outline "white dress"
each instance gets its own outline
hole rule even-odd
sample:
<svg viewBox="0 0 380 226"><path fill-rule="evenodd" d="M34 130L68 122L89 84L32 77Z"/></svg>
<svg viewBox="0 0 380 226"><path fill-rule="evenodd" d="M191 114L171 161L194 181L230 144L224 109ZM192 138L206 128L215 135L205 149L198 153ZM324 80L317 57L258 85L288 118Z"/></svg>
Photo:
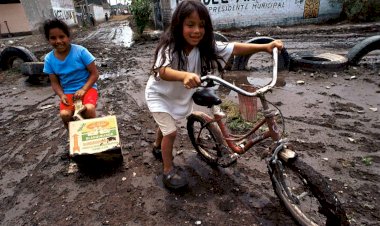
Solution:
<svg viewBox="0 0 380 226"><path fill-rule="evenodd" d="M176 120L183 119L192 112L193 104L192 96L196 89L189 89L185 88L182 81L166 81L151 75L147 83L145 91L145 96L148 108L152 112L164 112L168 113ZM183 55L183 57L187 57L187 72L192 72L200 75L201 71L201 66L200 53L198 48L194 47L191 51L188 56ZM216 42L216 53L223 58L226 63L233 52L234 44L232 43L228 43ZM168 56L168 51L166 51L166 60L163 65L164 66L170 65L170 59L173 57L173 63L171 64L171 68L176 70L178 59L174 59L176 56ZM155 65L159 66L162 59L159 52ZM223 68L225 63L221 61L220 62Z"/></svg>

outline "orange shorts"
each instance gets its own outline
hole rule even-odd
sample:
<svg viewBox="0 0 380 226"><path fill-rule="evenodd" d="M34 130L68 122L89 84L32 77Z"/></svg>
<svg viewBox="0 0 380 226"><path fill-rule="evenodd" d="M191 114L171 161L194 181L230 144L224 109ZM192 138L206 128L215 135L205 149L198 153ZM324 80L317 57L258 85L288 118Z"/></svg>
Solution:
<svg viewBox="0 0 380 226"><path fill-rule="evenodd" d="M96 105L98 97L98 93L96 89L94 88L92 88L87 91L82 100L83 105L88 104L93 104L96 108ZM74 94L64 94L67 96L68 100L68 105L63 104L61 100L60 103L60 110L69 110L74 111L75 109L73 101L73 98Z"/></svg>

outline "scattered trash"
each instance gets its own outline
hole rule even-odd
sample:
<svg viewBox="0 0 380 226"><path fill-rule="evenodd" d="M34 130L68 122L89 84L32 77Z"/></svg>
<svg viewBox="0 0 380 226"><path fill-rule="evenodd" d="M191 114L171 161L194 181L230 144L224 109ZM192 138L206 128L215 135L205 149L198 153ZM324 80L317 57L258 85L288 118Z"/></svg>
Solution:
<svg viewBox="0 0 380 226"><path fill-rule="evenodd" d="M351 75L350 80L356 79L356 76L352 76Z"/></svg>
<svg viewBox="0 0 380 226"><path fill-rule="evenodd" d="M135 171L134 173L133 171L133 177L137 176L136 175Z"/></svg>
<svg viewBox="0 0 380 226"><path fill-rule="evenodd" d="M377 108L368 108L371 110L375 112L379 111L378 110Z"/></svg>
<svg viewBox="0 0 380 226"><path fill-rule="evenodd" d="M327 89L328 89L332 88L329 86L324 87Z"/></svg>
<svg viewBox="0 0 380 226"><path fill-rule="evenodd" d="M122 177L122 181L125 181L127 178L126 177Z"/></svg>
<svg viewBox="0 0 380 226"><path fill-rule="evenodd" d="M201 223L201 221L196 221L195 223L196 225L200 225Z"/></svg>
<svg viewBox="0 0 380 226"><path fill-rule="evenodd" d="M351 142L355 142L355 139L348 137L348 140Z"/></svg>
<svg viewBox="0 0 380 226"><path fill-rule="evenodd" d="M51 105L46 105L39 108L41 110L52 108L54 105L50 104Z"/></svg>
<svg viewBox="0 0 380 226"><path fill-rule="evenodd" d="M296 83L300 85L306 84L305 83L305 81L301 80L298 80Z"/></svg>
<svg viewBox="0 0 380 226"><path fill-rule="evenodd" d="M323 160L328 161L328 158L322 158Z"/></svg>
<svg viewBox="0 0 380 226"><path fill-rule="evenodd" d="M78 171L78 167L76 163L74 162L70 162L68 169L68 174L76 173Z"/></svg>

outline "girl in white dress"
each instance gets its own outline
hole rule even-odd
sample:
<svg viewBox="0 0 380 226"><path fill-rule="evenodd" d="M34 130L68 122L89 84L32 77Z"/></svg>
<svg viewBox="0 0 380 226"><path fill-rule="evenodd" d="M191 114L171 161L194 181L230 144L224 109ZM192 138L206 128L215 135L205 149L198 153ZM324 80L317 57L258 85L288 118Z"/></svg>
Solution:
<svg viewBox="0 0 380 226"><path fill-rule="evenodd" d="M180 2L174 12L172 17L171 24L162 36L154 55L154 64L152 68L152 74L148 80L145 92L145 96L148 107L158 127L156 135L156 139L153 145L153 154L158 158L162 158L163 162L163 182L166 187L170 189L179 189L185 187L188 183L186 178L182 172L173 165L173 157L172 152L177 130L176 121L184 118L192 112L193 104L192 96L196 89L200 84L200 76L207 74L207 72L216 72L223 73L223 67L231 55L246 55L261 51L272 53L273 48L276 47L280 50L284 47L280 39L267 44L233 43L229 43L215 42L211 18L207 9L200 1L194 0L186 0Z"/></svg>

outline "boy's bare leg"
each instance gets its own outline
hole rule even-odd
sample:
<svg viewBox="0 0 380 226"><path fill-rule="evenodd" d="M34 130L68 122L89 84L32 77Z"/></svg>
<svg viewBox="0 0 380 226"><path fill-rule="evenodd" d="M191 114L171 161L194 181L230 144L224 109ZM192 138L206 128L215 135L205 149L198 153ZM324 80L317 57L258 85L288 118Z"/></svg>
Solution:
<svg viewBox="0 0 380 226"><path fill-rule="evenodd" d="M83 113L84 118L90 119L88 118L96 118L96 107L92 104L85 104L86 109Z"/></svg>
<svg viewBox="0 0 380 226"><path fill-rule="evenodd" d="M60 116L63 122L66 129L68 129L68 124L72 119L72 117L74 113L74 111L66 110L61 110L60 112Z"/></svg>

